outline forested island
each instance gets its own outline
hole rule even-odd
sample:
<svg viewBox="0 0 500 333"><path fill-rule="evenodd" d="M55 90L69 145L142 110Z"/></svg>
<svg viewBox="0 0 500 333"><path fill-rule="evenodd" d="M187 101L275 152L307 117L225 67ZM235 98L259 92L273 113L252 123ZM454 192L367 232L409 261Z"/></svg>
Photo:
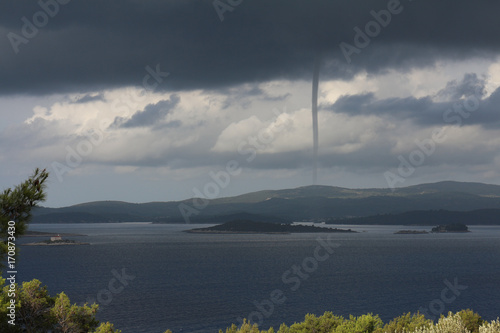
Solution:
<svg viewBox="0 0 500 333"><path fill-rule="evenodd" d="M401 230L394 233L395 234L427 234L429 233L425 230Z"/></svg>
<svg viewBox="0 0 500 333"><path fill-rule="evenodd" d="M468 229L467 225L457 223L455 224L443 225L439 225L431 229L433 233L454 232L470 232Z"/></svg>
<svg viewBox="0 0 500 333"><path fill-rule="evenodd" d="M247 233L279 234L300 233L315 233L319 232L324 233L338 232L351 233L356 232L349 229L327 228L320 227L299 225L279 224L246 220L237 220L210 227L187 230L184 232L195 233L207 233L224 234Z"/></svg>
<svg viewBox="0 0 500 333"><path fill-rule="evenodd" d="M433 233L437 233L458 232L470 232L467 225L459 223L453 223L455 224L439 225L437 226L432 228L431 231ZM425 230L401 230L394 233L395 234L428 234L429 232Z"/></svg>

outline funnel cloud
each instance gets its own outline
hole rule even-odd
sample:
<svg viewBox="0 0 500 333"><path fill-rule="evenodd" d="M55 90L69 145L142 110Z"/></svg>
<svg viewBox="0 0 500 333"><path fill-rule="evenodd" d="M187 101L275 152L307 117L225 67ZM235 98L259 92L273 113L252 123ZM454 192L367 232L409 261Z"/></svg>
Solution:
<svg viewBox="0 0 500 333"><path fill-rule="evenodd" d="M318 161L319 136L318 121L318 92L319 80L320 60L320 56L316 54L314 65L313 75L312 96L312 114L313 136L313 184L316 185L317 183Z"/></svg>

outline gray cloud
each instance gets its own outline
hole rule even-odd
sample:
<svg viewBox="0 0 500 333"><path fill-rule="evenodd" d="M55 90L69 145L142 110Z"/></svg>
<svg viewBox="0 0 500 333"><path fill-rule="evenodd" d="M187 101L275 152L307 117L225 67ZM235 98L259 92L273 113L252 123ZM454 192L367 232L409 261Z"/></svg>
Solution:
<svg viewBox="0 0 500 333"><path fill-rule="evenodd" d="M104 101L104 98L102 94L93 95L89 94L87 94L73 102L76 104L83 104L96 101Z"/></svg>
<svg viewBox="0 0 500 333"><path fill-rule="evenodd" d="M171 95L169 100L163 100L155 104L149 104L145 107L143 111L139 111L134 114L131 118L127 119L120 117L116 118L113 124L114 127L130 128L137 127L143 127L156 125L173 109L177 106L180 101L180 96L173 94L175 95ZM170 122L170 127L177 127L181 124L177 121L171 124Z"/></svg>
<svg viewBox="0 0 500 333"><path fill-rule="evenodd" d="M220 88L244 82L258 82L271 79L310 79L314 55L320 50L324 56L322 78L332 77L348 79L363 69L373 74L391 68L407 70L414 67L429 66L441 59L459 60L474 57L495 57L500 47L499 33L500 23L496 16L500 9L500 3L485 0L401 1L402 11L391 16L391 22L356 53L352 54L349 65L338 45L342 42L354 45L355 27L364 30L367 23L374 20L371 11L387 10L389 0L366 1L282 0L272 1L260 0L244 1L232 11L224 13L224 22L220 21L211 1L187 0L179 1L89 0L71 2L59 6L57 13L35 32L23 35L23 16L32 23L34 15L42 10L37 1L5 1L0 4L0 47L2 54L0 73L0 94L38 94L95 91L99 89L126 86L141 86L146 67L160 65L162 70L172 73L158 89ZM23 39L16 54L8 37L10 32Z"/></svg>
<svg viewBox="0 0 500 333"><path fill-rule="evenodd" d="M436 103L432 101L431 97L415 98L416 97L396 98L390 98L379 100L376 99L374 93L367 93L358 95L346 95L339 98L334 104L327 108L335 112L353 115L364 115L391 116L401 120L408 119L414 119L422 123L434 123L442 121L442 112L452 105L451 103Z"/></svg>
<svg viewBox="0 0 500 333"><path fill-rule="evenodd" d="M281 95L275 96L271 96L264 90L255 85L245 85L237 87L235 90L230 88L229 87L211 91L212 92L225 95L225 100L220 108L227 109L236 104L239 105L245 109L249 108L255 100L272 101L276 101L280 102L284 101L292 95L290 93L286 93Z"/></svg>
<svg viewBox="0 0 500 333"><path fill-rule="evenodd" d="M477 74L473 73L467 73L461 82L457 82L456 80L449 82L445 88L438 92L438 96L445 97L453 101L455 101L463 97L467 97L473 95L481 97L485 94L485 80L477 77Z"/></svg>
<svg viewBox="0 0 500 333"><path fill-rule="evenodd" d="M343 95L332 105L324 106L325 110L352 115L366 115L389 116L399 120L411 120L423 126L443 126L448 124L461 125L480 125L486 128L500 128L500 111L498 107L500 100L500 87L487 98L483 98L485 93L485 81L478 78L476 74L466 74L461 82L453 81L449 82L444 89L440 90L436 96L427 96L420 98L413 97L399 98L390 98L378 100L373 93L367 93L355 95ZM433 97L447 97L447 101L434 101ZM463 104L471 102L470 106ZM469 112L467 108L474 110Z"/></svg>

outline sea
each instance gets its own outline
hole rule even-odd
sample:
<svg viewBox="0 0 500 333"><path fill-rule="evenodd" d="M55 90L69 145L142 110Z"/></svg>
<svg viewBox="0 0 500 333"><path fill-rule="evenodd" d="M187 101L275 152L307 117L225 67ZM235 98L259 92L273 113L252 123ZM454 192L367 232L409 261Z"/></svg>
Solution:
<svg viewBox="0 0 500 333"><path fill-rule="evenodd" d="M124 333L162 333L169 328L174 332L220 332L233 324L240 325L242 318L248 318L262 329L273 327L277 330L282 323L289 325L303 320L307 313L322 315L326 310L342 316L376 313L386 322L404 313L420 311L430 318L467 308L477 311L484 319L491 320L500 316L500 226L471 226L468 233L393 234L400 229L430 230L430 227L384 226L331 226L352 229L358 233L256 234L195 234L182 232L188 229L207 226L190 224L112 223L108 224L31 224L29 229L35 231L84 234L67 238L91 244L78 246L25 246L21 244L47 239L43 237L22 237L18 241L17 281L26 281L37 278L46 286L52 296L64 291L73 303L97 302L100 306L97 319L112 323Z"/></svg>

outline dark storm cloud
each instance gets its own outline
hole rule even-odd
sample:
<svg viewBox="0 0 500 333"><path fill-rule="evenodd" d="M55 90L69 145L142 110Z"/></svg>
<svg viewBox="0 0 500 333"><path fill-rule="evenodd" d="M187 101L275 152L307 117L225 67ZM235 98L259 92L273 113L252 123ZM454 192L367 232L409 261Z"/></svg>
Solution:
<svg viewBox="0 0 500 333"><path fill-rule="evenodd" d="M163 120L168 113L177 106L181 98L177 95L172 95L169 100L163 100L155 104L148 104L143 111L139 111L134 114L130 119L125 119L121 117L117 117L113 123L113 127L129 128L138 127L143 127L156 125ZM176 122L172 123L170 127L178 127L180 123Z"/></svg>
<svg viewBox="0 0 500 333"><path fill-rule="evenodd" d="M483 98L485 93L485 81L474 74L466 74L461 81L450 81L436 96L396 98L377 99L373 93L341 96L333 105L323 107L324 109L351 115L365 115L388 116L401 120L411 120L420 125L427 126L452 124L457 125L481 125L486 128L500 128L500 88L495 91L487 98ZM446 97L446 101L436 102L434 97Z"/></svg>
<svg viewBox="0 0 500 333"><path fill-rule="evenodd" d="M409 69L413 67L431 65L439 58L462 59L474 56L492 57L499 51L500 20L496 17L500 9L500 3L495 1L433 0L405 1L387 0L365 1L287 0L244 0L230 11L223 12L224 22L220 20L211 0L138 1L134 0L42 0L38 1L3 1L0 5L0 49L1 53L0 80L0 94L24 93L33 94L75 91L84 92L120 86L141 86L148 66L160 65L161 70L172 73L158 89L184 89L203 88L214 89L244 82L258 82L271 79L310 79L315 53L322 52L324 61L321 77L349 78L359 71L377 72L388 68ZM366 24L375 20L371 10L377 13L388 8L397 8L388 20L366 40L355 42L355 26L365 31ZM349 64L339 46L341 42L357 47L358 51L351 54ZM52 5L45 6L46 16L40 3Z"/></svg>

